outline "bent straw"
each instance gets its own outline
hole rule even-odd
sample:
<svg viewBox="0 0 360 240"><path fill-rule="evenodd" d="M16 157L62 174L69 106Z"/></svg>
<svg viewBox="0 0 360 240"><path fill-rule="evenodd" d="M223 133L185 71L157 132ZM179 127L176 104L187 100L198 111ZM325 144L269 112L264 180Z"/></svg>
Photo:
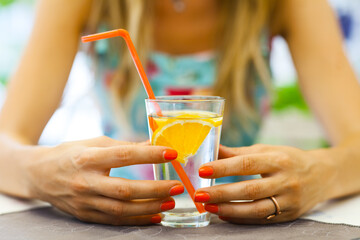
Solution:
<svg viewBox="0 0 360 240"><path fill-rule="evenodd" d="M129 34L125 29L120 29L114 30L95 34L82 37L82 42L88 42L95 41L108 38L117 37L122 37L125 41L130 52L134 63L139 74L144 87L149 99L156 99L152 89L145 72L132 41ZM200 203L195 202L194 199L195 190L190 180L186 174L180 163L175 160L171 161L174 168L184 185L195 205L197 209L201 214L205 212L204 206ZM155 105L157 113L158 115L162 116L160 107L157 105Z"/></svg>

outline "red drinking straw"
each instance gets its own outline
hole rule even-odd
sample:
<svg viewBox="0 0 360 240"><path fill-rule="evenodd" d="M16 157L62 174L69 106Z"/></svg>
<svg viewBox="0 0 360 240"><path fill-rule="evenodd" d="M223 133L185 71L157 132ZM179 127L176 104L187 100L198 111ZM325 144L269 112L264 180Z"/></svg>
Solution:
<svg viewBox="0 0 360 240"><path fill-rule="evenodd" d="M149 99L156 99L152 89L145 72L132 41L129 34L125 29L120 29L114 30L95 34L82 37L82 42L88 42L95 41L108 38L117 37L122 37L125 41L131 54L133 61L140 76L141 80ZM195 190L190 180L179 162L175 160L171 161L173 166L193 201L197 209L201 213L205 212L204 206L200 203L195 202L194 199ZM157 113L158 115L162 116L160 107L157 105L155 105Z"/></svg>

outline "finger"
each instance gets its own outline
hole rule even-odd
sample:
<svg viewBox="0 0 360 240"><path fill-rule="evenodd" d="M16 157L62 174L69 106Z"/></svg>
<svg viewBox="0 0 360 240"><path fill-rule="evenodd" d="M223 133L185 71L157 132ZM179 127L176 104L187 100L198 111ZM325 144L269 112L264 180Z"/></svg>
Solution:
<svg viewBox="0 0 360 240"><path fill-rule="evenodd" d="M220 160L225 158L229 158L235 156L234 149L236 148L231 148L220 144L219 147L218 159Z"/></svg>
<svg viewBox="0 0 360 240"><path fill-rule="evenodd" d="M155 198L164 198L180 194L184 192L184 188L180 182L175 180L169 181L162 180L158 181L148 180L130 180L122 178L114 177L101 176L96 178L91 178L92 190L101 195L122 200L146 199Z"/></svg>
<svg viewBox="0 0 360 240"><path fill-rule="evenodd" d="M218 203L227 202L237 200L253 200L260 199L275 195L281 191L282 187L278 182L280 182L274 177L270 180L265 178L250 180L239 182L226 184L216 185L216 186L198 189L195 194L195 202Z"/></svg>
<svg viewBox="0 0 360 240"><path fill-rule="evenodd" d="M164 163L176 159L177 155L177 151L167 148L169 147L152 146L124 145L112 147L104 148L89 148L82 152L76 159L76 164L89 167L106 169L126 166L139 164Z"/></svg>
<svg viewBox="0 0 360 240"><path fill-rule="evenodd" d="M278 155L274 153L265 153L261 154L250 154L228 158L220 161L214 161L210 163L206 163L199 168L199 176L206 178L217 178L229 176L248 175L271 173L277 171L279 168L276 163L277 161Z"/></svg>
<svg viewBox="0 0 360 240"><path fill-rule="evenodd" d="M110 215L121 217L136 216L156 214L161 212L170 210L175 207L175 203L174 199L170 198L151 200L122 201L114 199L99 196L90 198L86 203L86 207L100 211Z"/></svg>
<svg viewBox="0 0 360 240"><path fill-rule="evenodd" d="M276 213L276 208L274 204L270 198L264 198L258 200L247 202L231 202L215 204L205 204L205 210L220 216L233 218L250 219L266 219L267 217ZM284 197L280 195L281 196L276 196L277 201L280 207L281 214L279 216L291 209L289 206L286 206L286 201L284 201Z"/></svg>
<svg viewBox="0 0 360 240"><path fill-rule="evenodd" d="M221 159L233 157L239 155L253 154L260 153L267 151L276 147L276 146L267 145L261 144L256 144L251 146L245 147L241 147L233 148L222 145L219 148L219 159Z"/></svg>
<svg viewBox="0 0 360 240"><path fill-rule="evenodd" d="M149 225L153 224L158 223L162 220L159 214L153 215L136 216L132 217L118 217L94 210L92 211L88 211L84 213L79 217L76 217L80 220L86 222L105 224L116 225L116 226L121 225Z"/></svg>

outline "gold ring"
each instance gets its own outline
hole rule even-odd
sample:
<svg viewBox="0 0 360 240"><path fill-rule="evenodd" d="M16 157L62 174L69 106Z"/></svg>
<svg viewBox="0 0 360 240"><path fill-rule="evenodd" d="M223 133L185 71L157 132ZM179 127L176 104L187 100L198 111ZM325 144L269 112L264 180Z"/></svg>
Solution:
<svg viewBox="0 0 360 240"><path fill-rule="evenodd" d="M275 208L275 213L268 216L266 219L269 220L273 218L278 215L280 215L283 213L280 211L280 207L276 199L274 199L276 198L272 196L268 198L271 200L272 200L273 204L274 202Z"/></svg>

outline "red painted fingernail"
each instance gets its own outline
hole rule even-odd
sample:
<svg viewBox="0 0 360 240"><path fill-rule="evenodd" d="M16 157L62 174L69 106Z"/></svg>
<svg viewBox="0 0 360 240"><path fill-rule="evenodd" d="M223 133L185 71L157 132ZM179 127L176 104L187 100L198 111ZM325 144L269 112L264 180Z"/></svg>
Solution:
<svg viewBox="0 0 360 240"><path fill-rule="evenodd" d="M173 209L175 206L175 202L173 201L168 201L161 204L161 211L165 211Z"/></svg>
<svg viewBox="0 0 360 240"><path fill-rule="evenodd" d="M164 151L163 155L166 160L175 160L177 158L178 154L176 150L170 149L168 149Z"/></svg>
<svg viewBox="0 0 360 240"><path fill-rule="evenodd" d="M196 202L208 202L210 199L210 195L207 193L195 193L194 200Z"/></svg>
<svg viewBox="0 0 360 240"><path fill-rule="evenodd" d="M170 195L172 196L182 194L184 191L184 186L182 185L177 185L173 187L170 189Z"/></svg>
<svg viewBox="0 0 360 240"><path fill-rule="evenodd" d="M154 215L151 219L151 223L156 224L161 222L161 216L157 215L155 217Z"/></svg>
<svg viewBox="0 0 360 240"><path fill-rule="evenodd" d="M202 177L207 177L212 175L213 173L214 172L212 167L204 166L205 167L201 167L199 170L199 176Z"/></svg>
<svg viewBox="0 0 360 240"><path fill-rule="evenodd" d="M217 213L219 209L217 204L205 204L205 210L212 213Z"/></svg>
<svg viewBox="0 0 360 240"><path fill-rule="evenodd" d="M223 220L224 221L228 221L230 219L228 217L220 216L219 215L219 219Z"/></svg>

